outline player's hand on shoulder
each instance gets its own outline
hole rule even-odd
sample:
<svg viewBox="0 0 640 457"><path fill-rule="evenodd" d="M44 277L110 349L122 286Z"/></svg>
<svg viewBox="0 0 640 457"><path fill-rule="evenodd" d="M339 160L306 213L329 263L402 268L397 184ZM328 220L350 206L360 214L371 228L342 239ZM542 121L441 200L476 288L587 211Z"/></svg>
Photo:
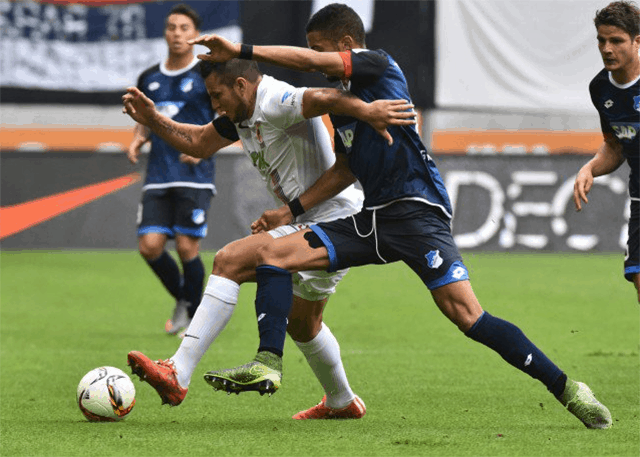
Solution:
<svg viewBox="0 0 640 457"><path fill-rule="evenodd" d="M179 157L179 161L186 164L193 165L198 165L201 161L203 159L199 158L193 157L183 153L181 153Z"/></svg>
<svg viewBox="0 0 640 457"><path fill-rule="evenodd" d="M404 100L376 100L369 103L369 110L367 122L382 136L386 139L389 144L393 144L393 139L386 129L391 125L399 126L406 125L416 125L416 113L413 109L414 105Z"/></svg>
<svg viewBox="0 0 640 457"><path fill-rule="evenodd" d="M148 126L158 113L157 113L154 102L145 95L137 87L129 87L126 94L122 96L123 108L123 113L127 114L137 122L143 125Z"/></svg>
<svg viewBox="0 0 640 457"><path fill-rule="evenodd" d="M232 42L218 35L212 34L207 35L203 35L188 41L189 44L194 45L201 45L207 47L209 50L209 54L198 54L197 58L201 60L216 62L225 62L239 56L240 50L240 45Z"/></svg>

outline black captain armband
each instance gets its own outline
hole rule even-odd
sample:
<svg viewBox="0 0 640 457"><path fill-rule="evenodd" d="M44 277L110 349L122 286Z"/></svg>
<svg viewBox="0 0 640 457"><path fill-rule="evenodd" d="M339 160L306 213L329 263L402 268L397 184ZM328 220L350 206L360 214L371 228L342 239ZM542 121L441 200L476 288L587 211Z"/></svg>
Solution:
<svg viewBox="0 0 640 457"><path fill-rule="evenodd" d="M303 214L305 211L299 200L299 198L295 198L295 199L289 202L288 205L291 212L294 218L295 218Z"/></svg>
<svg viewBox="0 0 640 457"><path fill-rule="evenodd" d="M226 116L220 116L213 120L212 123L217 131L222 137L234 142L239 140L239 138L235 124Z"/></svg>
<svg viewBox="0 0 640 457"><path fill-rule="evenodd" d="M241 46L240 53L238 58L241 59L248 60L252 60L253 52L253 45L241 44Z"/></svg>

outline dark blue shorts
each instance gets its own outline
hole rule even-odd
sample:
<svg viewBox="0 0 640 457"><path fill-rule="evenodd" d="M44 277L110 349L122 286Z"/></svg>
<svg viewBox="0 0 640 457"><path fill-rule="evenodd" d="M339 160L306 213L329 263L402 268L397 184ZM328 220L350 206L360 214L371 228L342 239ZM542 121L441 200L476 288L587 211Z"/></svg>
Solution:
<svg viewBox="0 0 640 457"><path fill-rule="evenodd" d="M625 278L629 281L633 281L632 275L640 273L640 201L631 201L631 208L628 230L627 250L624 265L624 272Z"/></svg>
<svg viewBox="0 0 640 457"><path fill-rule="evenodd" d="M330 272L355 266L403 261L419 276L427 287L432 290L450 283L468 279L468 273L452 236L449 222L439 209L418 201L400 201L376 211L364 210L354 216L330 222L320 223L311 227L321 240L329 252ZM375 230L373 226L375 216Z"/></svg>
<svg viewBox="0 0 640 457"><path fill-rule="evenodd" d="M198 189L182 187L174 187L165 189L154 189L145 191L138 212L138 236L150 233L162 233L173 239L177 234L190 236L203 239L207 233L207 213L212 195L210 189Z"/></svg>

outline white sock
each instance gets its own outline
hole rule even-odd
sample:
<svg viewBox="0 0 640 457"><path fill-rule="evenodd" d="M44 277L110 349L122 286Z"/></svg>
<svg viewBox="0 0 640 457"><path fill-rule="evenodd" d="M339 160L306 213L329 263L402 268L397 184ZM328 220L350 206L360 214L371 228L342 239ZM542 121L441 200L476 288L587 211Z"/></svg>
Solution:
<svg viewBox="0 0 640 457"><path fill-rule="evenodd" d="M338 342L327 326L323 323L320 331L314 339L306 343L296 342L296 344L305 356L311 368L323 387L327 397L325 404L329 407L335 409L340 409L345 407L356 397L349 385L340 355L340 348Z"/></svg>
<svg viewBox="0 0 640 457"><path fill-rule="evenodd" d="M185 336L177 351L171 359L176 369L178 382L184 388L189 386L193 372L206 351L226 326L235 310L240 286L234 281L215 275L210 275L202 300L189 326L185 332Z"/></svg>

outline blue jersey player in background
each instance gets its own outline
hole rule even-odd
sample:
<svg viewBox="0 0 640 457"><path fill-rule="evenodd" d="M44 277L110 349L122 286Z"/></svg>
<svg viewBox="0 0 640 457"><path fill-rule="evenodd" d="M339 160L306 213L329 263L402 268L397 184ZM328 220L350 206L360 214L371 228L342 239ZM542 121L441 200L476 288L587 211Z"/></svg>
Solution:
<svg viewBox="0 0 640 457"><path fill-rule="evenodd" d="M207 235L207 213L211 198L215 193L214 179L215 163L213 158L197 159L181 153L166 143L144 126L136 124L134 138L128 150L128 159L136 164L142 145L150 140L151 145L141 203L138 215L138 228L139 250L153 271L176 301L173 316L165 323L165 331L170 334L176 334L187 327L201 299L204 279L204 267L199 255L199 240ZM179 122L194 124L207 124L214 116L209 97L199 71L199 62L193 53L193 46L186 41L198 36L201 20L197 13L187 5L181 4L173 7L165 21L165 37L168 47L168 57L165 61L146 70L140 75L137 86L143 93L153 100L160 111ZM177 263L166 249L167 239L174 239L177 252L182 264L182 274Z"/></svg>
<svg viewBox="0 0 640 457"><path fill-rule="evenodd" d="M345 163L361 184L365 193L364 209L354 216L316 225L292 235L281 238L258 252L256 314L271 317L259 320L260 346L258 350L282 354L287 317L291 301L291 272L310 269L335 270L355 266L403 261L422 279L440 310L468 337L492 349L513 366L542 382L553 395L589 428L609 428L612 422L609 410L596 399L587 385L572 380L560 369L513 324L493 316L482 309L471 287L466 269L451 233L451 205L440 175L414 127L389 127L394 143L389 145L364 123L349 118L334 118L336 152L347 160L337 160L336 164ZM303 71L319 71L331 78L340 80L345 88L365 101L388 98L410 100L404 75L393 59L385 51L365 50L365 33L361 19L350 7L340 4L331 4L314 13L306 28L309 49L291 47L238 45L216 36L205 36L191 42L208 46L212 53L199 58L223 61L234 57L247 58ZM240 367L205 374L205 379L234 389L257 390L280 372L255 360Z"/></svg>
<svg viewBox="0 0 640 457"><path fill-rule="evenodd" d="M604 141L594 157L579 170L574 186L574 201L578 211L582 210L582 202L588 202L587 195L593 184L594 177L605 175L614 171L626 161L630 167L629 188L631 203L626 256L624 264L624 277L635 284L640 304L640 125L640 59L639 55L640 43L640 9L631 2L614 2L597 12L594 22L597 30L598 46L605 66L590 83L589 88L592 101L599 114Z"/></svg>

